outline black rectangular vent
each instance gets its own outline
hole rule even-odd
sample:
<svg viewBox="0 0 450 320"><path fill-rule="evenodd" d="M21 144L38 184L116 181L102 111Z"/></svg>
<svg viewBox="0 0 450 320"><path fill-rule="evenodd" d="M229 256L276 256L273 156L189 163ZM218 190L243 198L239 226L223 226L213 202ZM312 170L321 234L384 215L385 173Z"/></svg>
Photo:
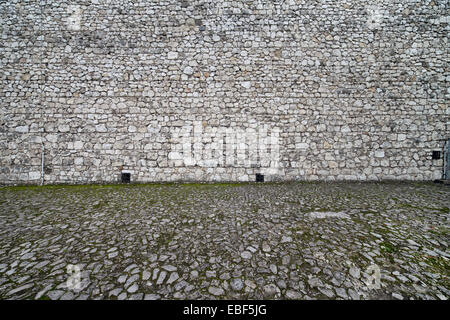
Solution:
<svg viewBox="0 0 450 320"><path fill-rule="evenodd" d="M121 176L121 182L124 183L130 183L131 174L129 173L122 173Z"/></svg>
<svg viewBox="0 0 450 320"><path fill-rule="evenodd" d="M264 182L264 175L260 174L256 174L256 182Z"/></svg>
<svg viewBox="0 0 450 320"><path fill-rule="evenodd" d="M433 151L432 154L432 159L435 160L439 159L441 158L440 151Z"/></svg>

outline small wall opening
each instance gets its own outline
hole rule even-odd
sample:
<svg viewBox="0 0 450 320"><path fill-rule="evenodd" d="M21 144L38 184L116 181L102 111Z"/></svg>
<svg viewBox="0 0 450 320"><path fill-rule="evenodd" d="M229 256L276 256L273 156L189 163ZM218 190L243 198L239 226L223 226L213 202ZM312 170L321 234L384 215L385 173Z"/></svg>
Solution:
<svg viewBox="0 0 450 320"><path fill-rule="evenodd" d="M256 174L256 182L264 182L264 175L260 174Z"/></svg>
<svg viewBox="0 0 450 320"><path fill-rule="evenodd" d="M433 151L432 154L432 158L433 160L437 160L441 158L441 152L439 151Z"/></svg>
<svg viewBox="0 0 450 320"><path fill-rule="evenodd" d="M130 183L131 175L130 173L121 173L121 182L124 183Z"/></svg>

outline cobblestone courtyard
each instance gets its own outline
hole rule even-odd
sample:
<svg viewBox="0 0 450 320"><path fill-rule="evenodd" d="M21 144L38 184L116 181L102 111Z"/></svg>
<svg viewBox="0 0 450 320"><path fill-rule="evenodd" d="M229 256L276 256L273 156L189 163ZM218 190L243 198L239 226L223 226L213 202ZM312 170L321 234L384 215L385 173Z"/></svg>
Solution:
<svg viewBox="0 0 450 320"><path fill-rule="evenodd" d="M449 269L449 224L450 190L448 186L430 183L317 183L216 184L162 184L93 186L0 187L0 299L399 299L446 299L450 296ZM67 267L72 264L81 269L80 275ZM78 287L66 287L75 280L81 280ZM377 282L377 269L382 277Z"/></svg>

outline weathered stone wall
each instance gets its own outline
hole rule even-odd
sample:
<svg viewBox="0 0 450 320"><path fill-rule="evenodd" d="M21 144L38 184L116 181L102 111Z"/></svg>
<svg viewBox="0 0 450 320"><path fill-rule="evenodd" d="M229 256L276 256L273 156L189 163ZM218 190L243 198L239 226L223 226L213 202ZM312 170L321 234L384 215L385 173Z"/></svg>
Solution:
<svg viewBox="0 0 450 320"><path fill-rule="evenodd" d="M352 0L232 1L144 0L26 1L7 1L0 2L1 30L0 56L1 70L0 183L40 183L42 142L45 156L45 182L118 182L122 171L131 173L131 181L216 180L254 181L256 173L266 174L266 180L358 179L363 180L394 179L428 180L442 177L442 160L432 160L431 151L442 149L444 139L449 137L449 62L448 41L450 14L447 0L384 0L374 1Z"/></svg>

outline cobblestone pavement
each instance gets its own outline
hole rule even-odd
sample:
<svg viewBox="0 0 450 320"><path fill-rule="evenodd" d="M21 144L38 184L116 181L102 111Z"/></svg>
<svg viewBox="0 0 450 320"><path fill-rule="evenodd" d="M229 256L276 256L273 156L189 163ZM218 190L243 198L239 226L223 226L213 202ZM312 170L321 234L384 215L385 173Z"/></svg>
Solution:
<svg viewBox="0 0 450 320"><path fill-rule="evenodd" d="M449 227L450 187L431 183L304 183L227 184L166 184L89 186L0 187L0 299L350 299L446 299L450 296L449 273Z"/></svg>

